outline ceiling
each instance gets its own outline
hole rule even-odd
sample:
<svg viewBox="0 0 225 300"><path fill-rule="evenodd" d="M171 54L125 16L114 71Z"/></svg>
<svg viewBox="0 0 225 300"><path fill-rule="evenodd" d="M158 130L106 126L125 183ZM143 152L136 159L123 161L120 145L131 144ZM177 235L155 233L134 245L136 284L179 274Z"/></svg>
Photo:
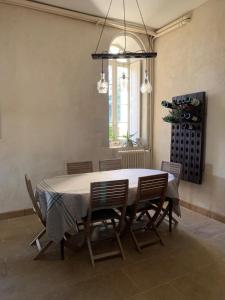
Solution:
<svg viewBox="0 0 225 300"><path fill-rule="evenodd" d="M158 29L188 12L208 1L209 0L139 0L139 4L142 11L145 22L148 26L154 29ZM36 2L44 3L61 7L102 17L104 17L107 11L110 1L111 0L40 0ZM126 15L127 20L133 22L137 23L141 23L141 19L136 4L136 0L125 0L126 8ZM109 16L110 18L123 19L123 0L113 0L112 5Z"/></svg>

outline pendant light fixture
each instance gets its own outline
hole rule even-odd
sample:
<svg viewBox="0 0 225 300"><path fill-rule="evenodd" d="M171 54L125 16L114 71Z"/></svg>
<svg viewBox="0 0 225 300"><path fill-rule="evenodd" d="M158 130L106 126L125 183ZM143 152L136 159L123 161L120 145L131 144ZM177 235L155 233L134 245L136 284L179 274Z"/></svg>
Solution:
<svg viewBox="0 0 225 300"><path fill-rule="evenodd" d="M97 87L99 93L108 93L108 83L105 79L105 74L103 68L103 60L118 59L130 59L135 58L146 59L146 68L145 73L144 80L141 86L141 93L151 93L152 87L150 83L149 78L147 67L147 58L155 58L157 55L157 53L152 51L152 49L149 37L147 30L139 4L138 0L136 0L137 7L139 11L148 42L148 51L143 50L136 52L130 52L126 50L127 35L126 22L126 13L125 0L123 0L123 19L124 41L125 43L124 50L117 53L111 53L107 51L102 52L98 52L99 47L101 40L106 24L112 4L113 0L110 0L109 6L104 21L98 42L94 53L92 53L92 59L102 59L102 68L100 81L98 82Z"/></svg>
<svg viewBox="0 0 225 300"><path fill-rule="evenodd" d="M148 72L146 68L145 73L144 80L141 86L141 93L143 94L148 93L149 95L152 91L152 86L149 80Z"/></svg>
<svg viewBox="0 0 225 300"><path fill-rule="evenodd" d="M102 62L102 70L100 75L100 79L97 84L97 87L98 93L103 94L109 93L108 92L108 83L105 78L105 75L103 65L103 59Z"/></svg>

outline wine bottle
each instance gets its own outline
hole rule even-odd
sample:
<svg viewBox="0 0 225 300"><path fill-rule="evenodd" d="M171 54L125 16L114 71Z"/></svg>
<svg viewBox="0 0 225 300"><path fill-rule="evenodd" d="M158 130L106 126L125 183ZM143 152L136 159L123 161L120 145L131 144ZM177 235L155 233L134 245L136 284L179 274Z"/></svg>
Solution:
<svg viewBox="0 0 225 300"><path fill-rule="evenodd" d="M182 114L181 117L182 119L187 121L194 122L198 122L200 120L199 117L189 112L186 112Z"/></svg>
<svg viewBox="0 0 225 300"><path fill-rule="evenodd" d="M181 124L181 129L189 129L189 127L188 123L185 123Z"/></svg>
<svg viewBox="0 0 225 300"><path fill-rule="evenodd" d="M200 104L200 100L196 98L188 97L185 99L185 104L189 104L193 106L199 106Z"/></svg>
<svg viewBox="0 0 225 300"><path fill-rule="evenodd" d="M191 124L185 123L184 122L181 126L181 129L194 130L195 128L195 126Z"/></svg>
<svg viewBox="0 0 225 300"><path fill-rule="evenodd" d="M182 99L178 99L175 101L177 105L183 104L182 103Z"/></svg>
<svg viewBox="0 0 225 300"><path fill-rule="evenodd" d="M171 108L172 109L173 108L173 104L165 100L164 99L161 103L161 105L167 108Z"/></svg>

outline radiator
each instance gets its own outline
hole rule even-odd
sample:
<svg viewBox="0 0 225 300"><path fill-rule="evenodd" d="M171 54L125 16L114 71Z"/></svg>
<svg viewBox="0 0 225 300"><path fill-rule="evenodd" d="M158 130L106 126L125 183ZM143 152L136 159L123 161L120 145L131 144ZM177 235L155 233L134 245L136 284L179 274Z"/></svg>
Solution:
<svg viewBox="0 0 225 300"><path fill-rule="evenodd" d="M122 168L147 168L148 163L150 154L150 151L148 150L141 149L137 150L124 150L118 151L118 153L121 157L122 163Z"/></svg>

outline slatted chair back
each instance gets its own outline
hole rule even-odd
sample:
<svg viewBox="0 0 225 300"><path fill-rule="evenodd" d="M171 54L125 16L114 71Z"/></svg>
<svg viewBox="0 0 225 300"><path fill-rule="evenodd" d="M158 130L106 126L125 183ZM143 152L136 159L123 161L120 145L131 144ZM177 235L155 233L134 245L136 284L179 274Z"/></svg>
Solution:
<svg viewBox="0 0 225 300"><path fill-rule="evenodd" d="M134 213L134 217L135 217L139 207L152 200L159 199L159 201L157 201L157 206L155 209L154 215L152 218L153 223L157 218L162 210L163 204L165 200L168 183L168 172L163 174L149 176L139 177L138 184L137 194L136 199Z"/></svg>
<svg viewBox="0 0 225 300"><path fill-rule="evenodd" d="M100 171L117 170L122 168L121 159L110 159L106 160L100 160L99 163L99 169Z"/></svg>
<svg viewBox="0 0 225 300"><path fill-rule="evenodd" d="M169 173L174 175L176 177L178 186L179 186L182 170L182 164L173 162L163 161L162 160L161 166L161 170Z"/></svg>
<svg viewBox="0 0 225 300"><path fill-rule="evenodd" d="M90 201L90 205L88 213L88 218L90 222L91 220L92 211L104 209L119 208L121 209L120 221L119 225L120 229L123 224L125 217L127 203L128 197L128 188L129 182L126 178L126 180L117 180L111 181L97 182L91 183Z"/></svg>
<svg viewBox="0 0 225 300"><path fill-rule="evenodd" d="M67 174L71 175L72 174L79 174L93 172L93 166L92 161L87 161L83 162L68 162L67 165Z"/></svg>
<svg viewBox="0 0 225 300"><path fill-rule="evenodd" d="M29 175L25 175L25 180L28 193L32 202L33 207L35 212L44 226L46 225L44 219L43 219L40 207L40 205L39 201L37 197L34 193L31 181L29 177L27 176Z"/></svg>

